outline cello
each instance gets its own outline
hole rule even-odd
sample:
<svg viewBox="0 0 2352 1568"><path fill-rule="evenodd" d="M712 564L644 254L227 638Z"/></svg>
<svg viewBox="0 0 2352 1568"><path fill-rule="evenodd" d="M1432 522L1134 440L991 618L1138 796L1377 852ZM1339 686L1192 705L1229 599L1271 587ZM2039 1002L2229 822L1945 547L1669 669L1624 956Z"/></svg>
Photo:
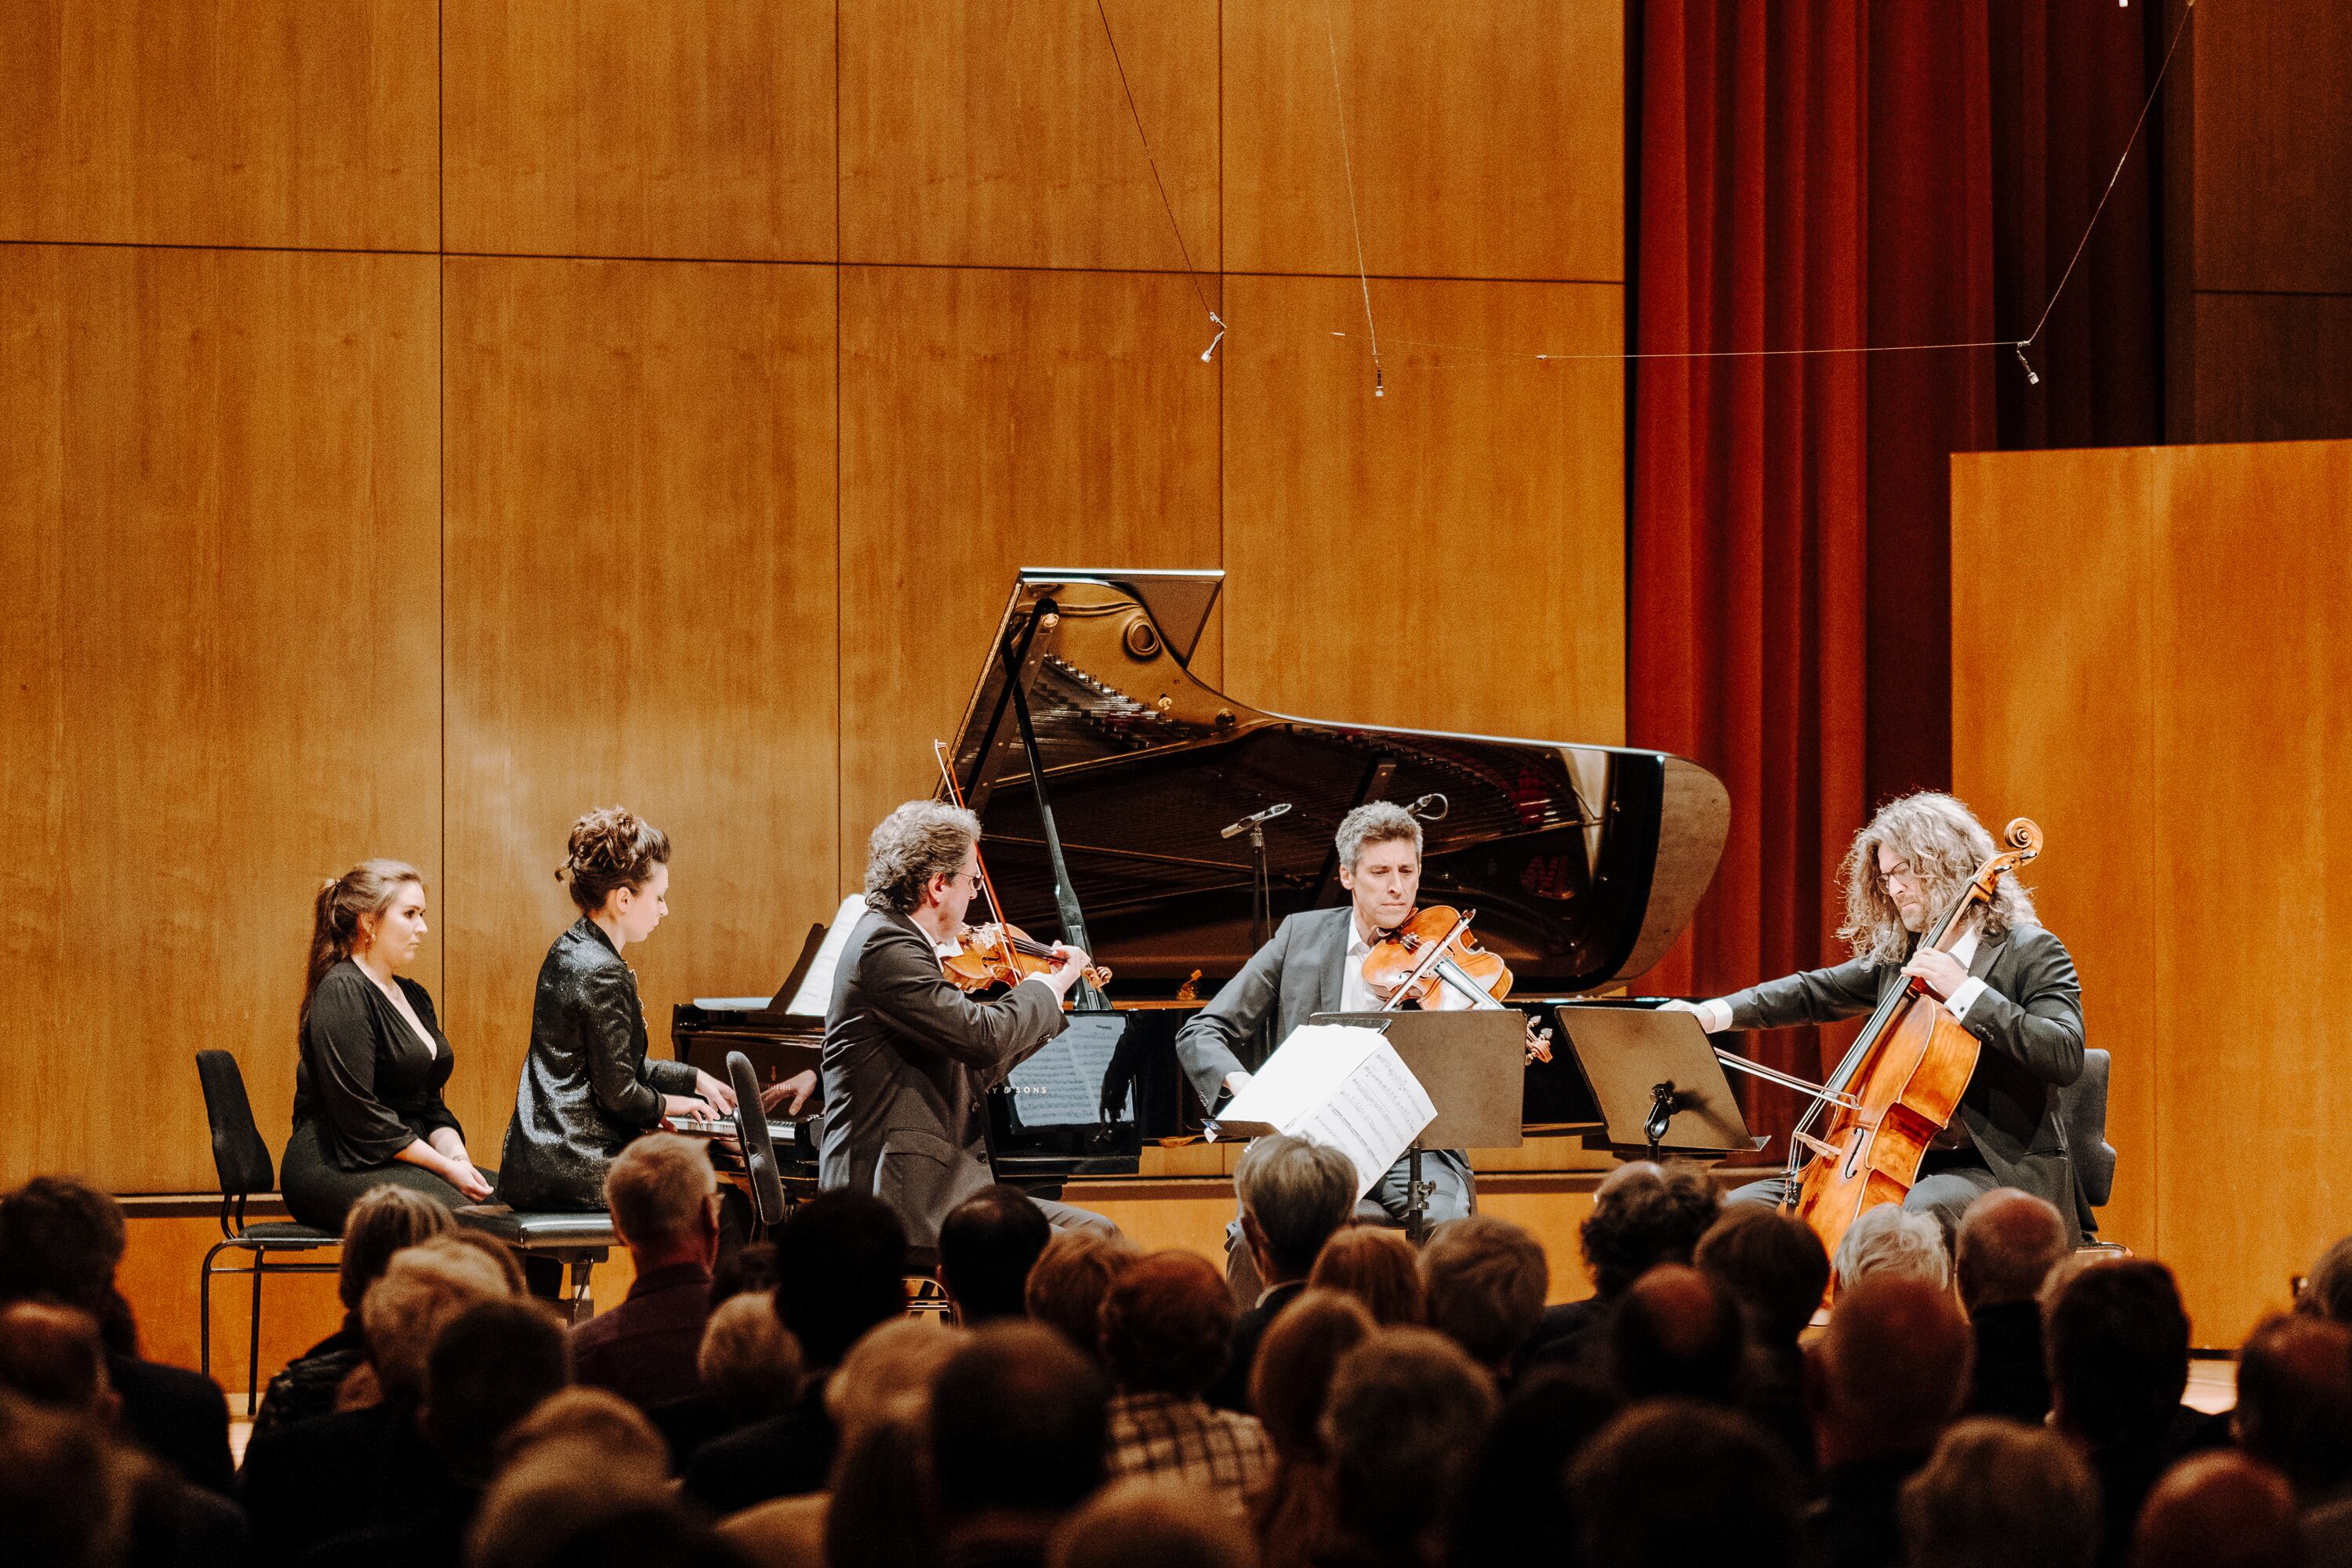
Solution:
<svg viewBox="0 0 2352 1568"><path fill-rule="evenodd" d="M1783 1206L1812 1228L1832 1258L1853 1220L1870 1208L1905 1201L1932 1142L1948 1124L1976 1068L1981 1043L1943 1007L1924 983L1914 978L1886 994L1790 1135ZM1946 952L1959 940L1970 915L1992 900L2000 878L2036 858L2043 844L2042 830L2032 820L2019 816L2004 829L2002 847L1981 866L1954 902L1922 937L1923 944ZM1826 1110L1830 1120L1819 1136L1808 1130Z"/></svg>

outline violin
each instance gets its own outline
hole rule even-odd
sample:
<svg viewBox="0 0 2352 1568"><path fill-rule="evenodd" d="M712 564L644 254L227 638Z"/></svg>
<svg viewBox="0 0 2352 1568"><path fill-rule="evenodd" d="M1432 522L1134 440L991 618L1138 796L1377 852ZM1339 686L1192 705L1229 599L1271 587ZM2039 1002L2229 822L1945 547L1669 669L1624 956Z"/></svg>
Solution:
<svg viewBox="0 0 2352 1568"><path fill-rule="evenodd" d="M1040 943L1018 927L1003 921L963 928L959 952L941 955L945 977L967 993L993 984L1013 985L1027 977L1058 969L1063 962L1050 944ZM1089 963L1082 977L1098 989L1107 985L1111 976L1108 967Z"/></svg>
<svg viewBox="0 0 2352 1568"><path fill-rule="evenodd" d="M1460 911L1444 905L1415 909L1402 923L1382 934L1360 965L1362 979L1388 1011L1406 1005L1500 1011L1514 979L1502 956L1477 945L1470 929L1475 911ZM1530 1023L1528 1037L1528 1060L1550 1061L1549 1031L1536 1029Z"/></svg>

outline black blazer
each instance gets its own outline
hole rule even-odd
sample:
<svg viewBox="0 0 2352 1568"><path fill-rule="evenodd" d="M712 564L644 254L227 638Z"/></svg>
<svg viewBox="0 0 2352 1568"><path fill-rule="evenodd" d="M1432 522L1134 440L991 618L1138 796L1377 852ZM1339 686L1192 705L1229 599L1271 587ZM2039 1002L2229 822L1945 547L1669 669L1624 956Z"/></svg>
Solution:
<svg viewBox="0 0 2352 1568"><path fill-rule="evenodd" d="M694 1068L679 1060L647 1060L648 1037L633 972L601 928L584 916L557 938L542 963L534 996L530 1041L502 1152L495 1200L520 1210L591 1211L604 1207L602 1185L609 1163L630 1140L659 1125L664 1094L692 1095L698 1083Z"/></svg>
<svg viewBox="0 0 2352 1568"><path fill-rule="evenodd" d="M1028 1052L1062 1032L1067 1021L1053 991L1024 980L992 1002L975 1003L946 979L932 942L908 916L867 910L854 928L835 980L821 1058L824 1113L819 1178L824 1188L851 1187L878 1196L898 1213L911 1246L936 1247L940 1223L957 1204L993 1181L985 1148L982 1093Z"/></svg>
<svg viewBox="0 0 2352 1568"><path fill-rule="evenodd" d="M1958 1116L1997 1180L2046 1199L2060 1210L2073 1232L2077 1217L2074 1174L2058 1111L2058 1089L2074 1083L2083 1071L2084 1036L2079 984L2071 956L2056 936L2036 924L2020 924L2000 940L1981 941L1969 968L1986 986L1961 1023L1984 1047L1958 1109ZM1737 1030L1832 1022L1869 1013L1901 979L1898 964L1872 964L1857 959L1834 967L1794 974L1727 996Z"/></svg>
<svg viewBox="0 0 2352 1568"><path fill-rule="evenodd" d="M447 1039L439 1029L431 998L423 986L404 977L394 978L436 1045L431 1052L370 976L347 958L328 970L314 993L300 1042L293 1113L294 1122L314 1121L324 1157L343 1172L388 1166L401 1150L442 1128L462 1131L442 1098L453 1068Z"/></svg>

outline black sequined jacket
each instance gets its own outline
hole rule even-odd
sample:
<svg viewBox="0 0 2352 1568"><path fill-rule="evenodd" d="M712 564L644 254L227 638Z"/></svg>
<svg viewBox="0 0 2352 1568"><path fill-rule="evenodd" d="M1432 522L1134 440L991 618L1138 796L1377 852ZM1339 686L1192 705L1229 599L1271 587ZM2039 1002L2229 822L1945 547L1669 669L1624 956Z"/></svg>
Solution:
<svg viewBox="0 0 2352 1568"><path fill-rule="evenodd" d="M558 937L542 963L534 996L531 1038L500 1161L496 1200L520 1210L591 1210L603 1207L602 1186L608 1163L630 1140L659 1124L663 1095L693 1093L697 1079L693 1068L676 1060L647 1060L648 1037L633 973L601 928L584 917Z"/></svg>

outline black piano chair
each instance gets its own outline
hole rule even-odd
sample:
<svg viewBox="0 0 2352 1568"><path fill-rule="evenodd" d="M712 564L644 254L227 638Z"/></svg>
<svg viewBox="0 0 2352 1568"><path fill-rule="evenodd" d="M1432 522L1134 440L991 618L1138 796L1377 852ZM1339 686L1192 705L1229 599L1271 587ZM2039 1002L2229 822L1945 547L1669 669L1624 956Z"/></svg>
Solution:
<svg viewBox="0 0 2352 1568"><path fill-rule="evenodd" d="M748 1058L740 1051L729 1051L725 1059L728 1077L737 1098L735 1119L753 1210L751 1239L757 1240L782 1222L788 1206L766 1113L761 1103L758 1079Z"/></svg>
<svg viewBox="0 0 2352 1568"><path fill-rule="evenodd" d="M292 1222L247 1222L245 1210L251 1195L275 1190L273 1160L256 1126L237 1061L227 1050L209 1049L194 1053L205 1104L221 1202L219 1221L224 1239L206 1251L200 1270L200 1368L210 1376L211 1329L210 1287L215 1274L241 1271L215 1267L218 1256L232 1249L249 1254L251 1314L246 1392L247 1418L254 1415L258 1398L258 1352L262 1317L263 1274L338 1273L341 1260L270 1261L341 1246L339 1235Z"/></svg>
<svg viewBox="0 0 2352 1568"><path fill-rule="evenodd" d="M2098 1241L2095 1210L2105 1206L2111 1196L2118 1154L2105 1137L2112 1056L2105 1049L2090 1047L2084 1050L2084 1068L2075 1083L2059 1091L2059 1114L2074 1175L2077 1215L2085 1248L2122 1252L2121 1247Z"/></svg>
<svg viewBox="0 0 2352 1568"><path fill-rule="evenodd" d="M529 1258L547 1258L562 1267L565 1274L564 1292L561 1299L572 1324L587 1321L594 1312L591 1286L593 1265L605 1261L619 1240L607 1211L562 1212L519 1211L503 1205L486 1204L461 1206L452 1211L458 1223L497 1239Z"/></svg>

